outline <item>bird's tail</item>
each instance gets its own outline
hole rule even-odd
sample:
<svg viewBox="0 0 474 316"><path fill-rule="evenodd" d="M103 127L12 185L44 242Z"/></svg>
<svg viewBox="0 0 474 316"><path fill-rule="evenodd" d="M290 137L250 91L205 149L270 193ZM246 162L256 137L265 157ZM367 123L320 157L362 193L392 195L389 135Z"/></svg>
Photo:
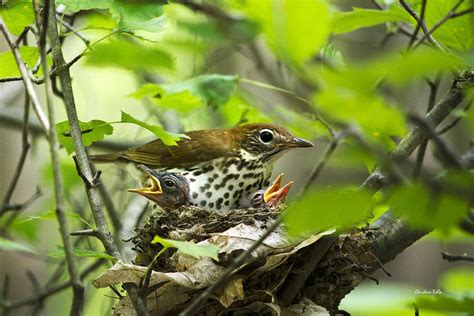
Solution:
<svg viewBox="0 0 474 316"><path fill-rule="evenodd" d="M98 155L89 155L89 159L95 163L108 163L121 161L122 159L121 157L115 154L100 154Z"/></svg>

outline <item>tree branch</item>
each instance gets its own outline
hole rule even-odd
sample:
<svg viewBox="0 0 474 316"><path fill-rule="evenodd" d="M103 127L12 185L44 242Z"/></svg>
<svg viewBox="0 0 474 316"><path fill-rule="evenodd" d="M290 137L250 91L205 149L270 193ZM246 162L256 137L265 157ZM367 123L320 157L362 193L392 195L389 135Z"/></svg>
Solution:
<svg viewBox="0 0 474 316"><path fill-rule="evenodd" d="M14 192L18 183L18 181L22 172L23 168L30 146L28 139L29 124L29 113L30 99L28 94L25 94L24 109L22 125L22 134L21 139L22 147L19 159L13 175L12 179L3 199L0 210L0 217L7 211L7 207Z"/></svg>
<svg viewBox="0 0 474 316"><path fill-rule="evenodd" d="M463 73L455 79L451 88L445 96L434 106L432 110L428 112L425 118L435 127L441 123L465 98L465 90L474 84L474 70L470 70ZM392 154L394 161L401 162L406 160L421 143L429 137L429 132L425 130L422 126L416 125L400 142L395 150ZM377 191L384 185L384 177L379 167L364 181L360 188L364 190Z"/></svg>
<svg viewBox="0 0 474 316"><path fill-rule="evenodd" d="M442 252L441 254L443 259L449 261L447 262L464 261L470 261L474 262L474 257L472 256L467 255L467 253L465 253L461 255L456 255L450 254L446 252Z"/></svg>
<svg viewBox="0 0 474 316"><path fill-rule="evenodd" d="M60 168L59 149L59 144L55 128L50 128L47 137L49 144L53 173L55 201L56 205L56 215L63 244L67 266L70 277L73 290L73 301L71 306L70 315L80 315L84 299L84 289L79 275L73 248L70 238L65 208L64 187ZM44 2L43 13L43 19L40 18L38 5L36 0L33 0L33 5L35 9L35 18L37 29L40 33L37 44L40 52L41 64L44 73L48 73L47 55L46 48L46 36L48 21L48 8L49 2ZM49 123L55 123L55 113L53 101L53 93L49 76L45 76L44 84L48 114ZM49 18L49 23L57 23L54 15Z"/></svg>
<svg viewBox="0 0 474 316"><path fill-rule="evenodd" d="M49 13L52 20L48 25L48 34L52 51L52 57L57 69L64 97L64 102L68 119L70 126L70 130L79 169L81 174L84 178L85 188L98 233L103 244L107 252L118 260L122 259L117 246L108 228L107 223L102 207L97 187L89 186L87 182L92 183L93 176L83 142L71 83L70 73L63 56L57 26L55 20L55 5L54 0L49 0ZM148 315L148 312L143 301L138 295L136 286L131 284L124 284L124 287L127 291L138 315Z"/></svg>

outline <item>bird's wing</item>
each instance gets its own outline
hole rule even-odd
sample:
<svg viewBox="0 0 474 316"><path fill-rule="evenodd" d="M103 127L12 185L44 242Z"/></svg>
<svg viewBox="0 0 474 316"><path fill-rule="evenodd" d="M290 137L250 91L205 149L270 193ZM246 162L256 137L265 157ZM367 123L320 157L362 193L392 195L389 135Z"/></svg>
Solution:
<svg viewBox="0 0 474 316"><path fill-rule="evenodd" d="M153 141L139 147L133 148L118 154L119 157L134 162L160 168L187 167L191 167L207 161L231 155L237 150L229 137L232 136L226 131L221 131L217 134L215 130L206 131L190 132L186 134L190 139L183 138L178 142L178 146L167 146L160 140Z"/></svg>

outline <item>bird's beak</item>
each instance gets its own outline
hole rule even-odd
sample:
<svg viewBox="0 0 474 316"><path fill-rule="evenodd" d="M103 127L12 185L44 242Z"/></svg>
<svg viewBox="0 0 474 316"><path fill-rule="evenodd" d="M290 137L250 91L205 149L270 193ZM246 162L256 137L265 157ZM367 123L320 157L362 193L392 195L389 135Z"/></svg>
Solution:
<svg viewBox="0 0 474 316"><path fill-rule="evenodd" d="M263 196L264 202L266 206L274 206L284 201L288 194L293 182L291 181L285 185L286 186L281 187L282 177L283 179L283 174L280 174L271 186L265 191Z"/></svg>
<svg viewBox="0 0 474 316"><path fill-rule="evenodd" d="M139 165L139 169L140 168L150 177L151 181L151 186L135 189L129 189L128 192L132 192L137 193L144 196L148 198L155 195L159 195L163 193L163 192L159 179L154 175L154 171L151 169L143 165Z"/></svg>
<svg viewBox="0 0 474 316"><path fill-rule="evenodd" d="M288 147L294 147L301 148L308 147L312 147L314 146L313 143L304 139L296 137L293 137L288 143Z"/></svg>

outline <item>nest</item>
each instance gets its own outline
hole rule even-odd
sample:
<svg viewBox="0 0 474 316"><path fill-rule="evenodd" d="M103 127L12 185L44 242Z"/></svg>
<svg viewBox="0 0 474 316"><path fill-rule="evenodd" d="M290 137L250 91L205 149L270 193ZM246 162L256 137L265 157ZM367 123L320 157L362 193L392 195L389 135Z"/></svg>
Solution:
<svg viewBox="0 0 474 316"><path fill-rule="evenodd" d="M200 315L224 315L232 311L235 315L258 314L278 315L282 313L297 314L310 311L315 315L336 314L339 303L346 294L365 277L367 268L375 263L375 259L368 250L373 239L373 233L364 229L356 229L333 238L334 241L329 248L325 248L325 254L312 269L289 306L282 304L279 295L284 288L292 284L294 276L303 271L308 271L308 259L318 248L319 243L324 236L334 233L334 230L320 233L295 241L288 241L281 226L271 234L260 247L255 250L247 261L232 277L226 286L213 295L199 311ZM184 208L170 212L162 212L151 215L142 229L136 229L136 235L131 240L137 255L133 265L117 264L94 281L96 287L105 287L115 283L133 282L140 285L148 267L157 253L163 248L158 244L150 244L155 235L165 238L204 244L209 243L218 245L220 249L218 261L207 258L196 259L171 249L163 252L153 264L149 286L155 290L147 297L147 305L152 315L174 315L179 313L204 289L218 280L230 262L254 243L284 208L282 206L275 209L256 209L234 210L223 213L197 208ZM128 297L123 297L114 309L117 315L134 315L133 307Z"/></svg>

